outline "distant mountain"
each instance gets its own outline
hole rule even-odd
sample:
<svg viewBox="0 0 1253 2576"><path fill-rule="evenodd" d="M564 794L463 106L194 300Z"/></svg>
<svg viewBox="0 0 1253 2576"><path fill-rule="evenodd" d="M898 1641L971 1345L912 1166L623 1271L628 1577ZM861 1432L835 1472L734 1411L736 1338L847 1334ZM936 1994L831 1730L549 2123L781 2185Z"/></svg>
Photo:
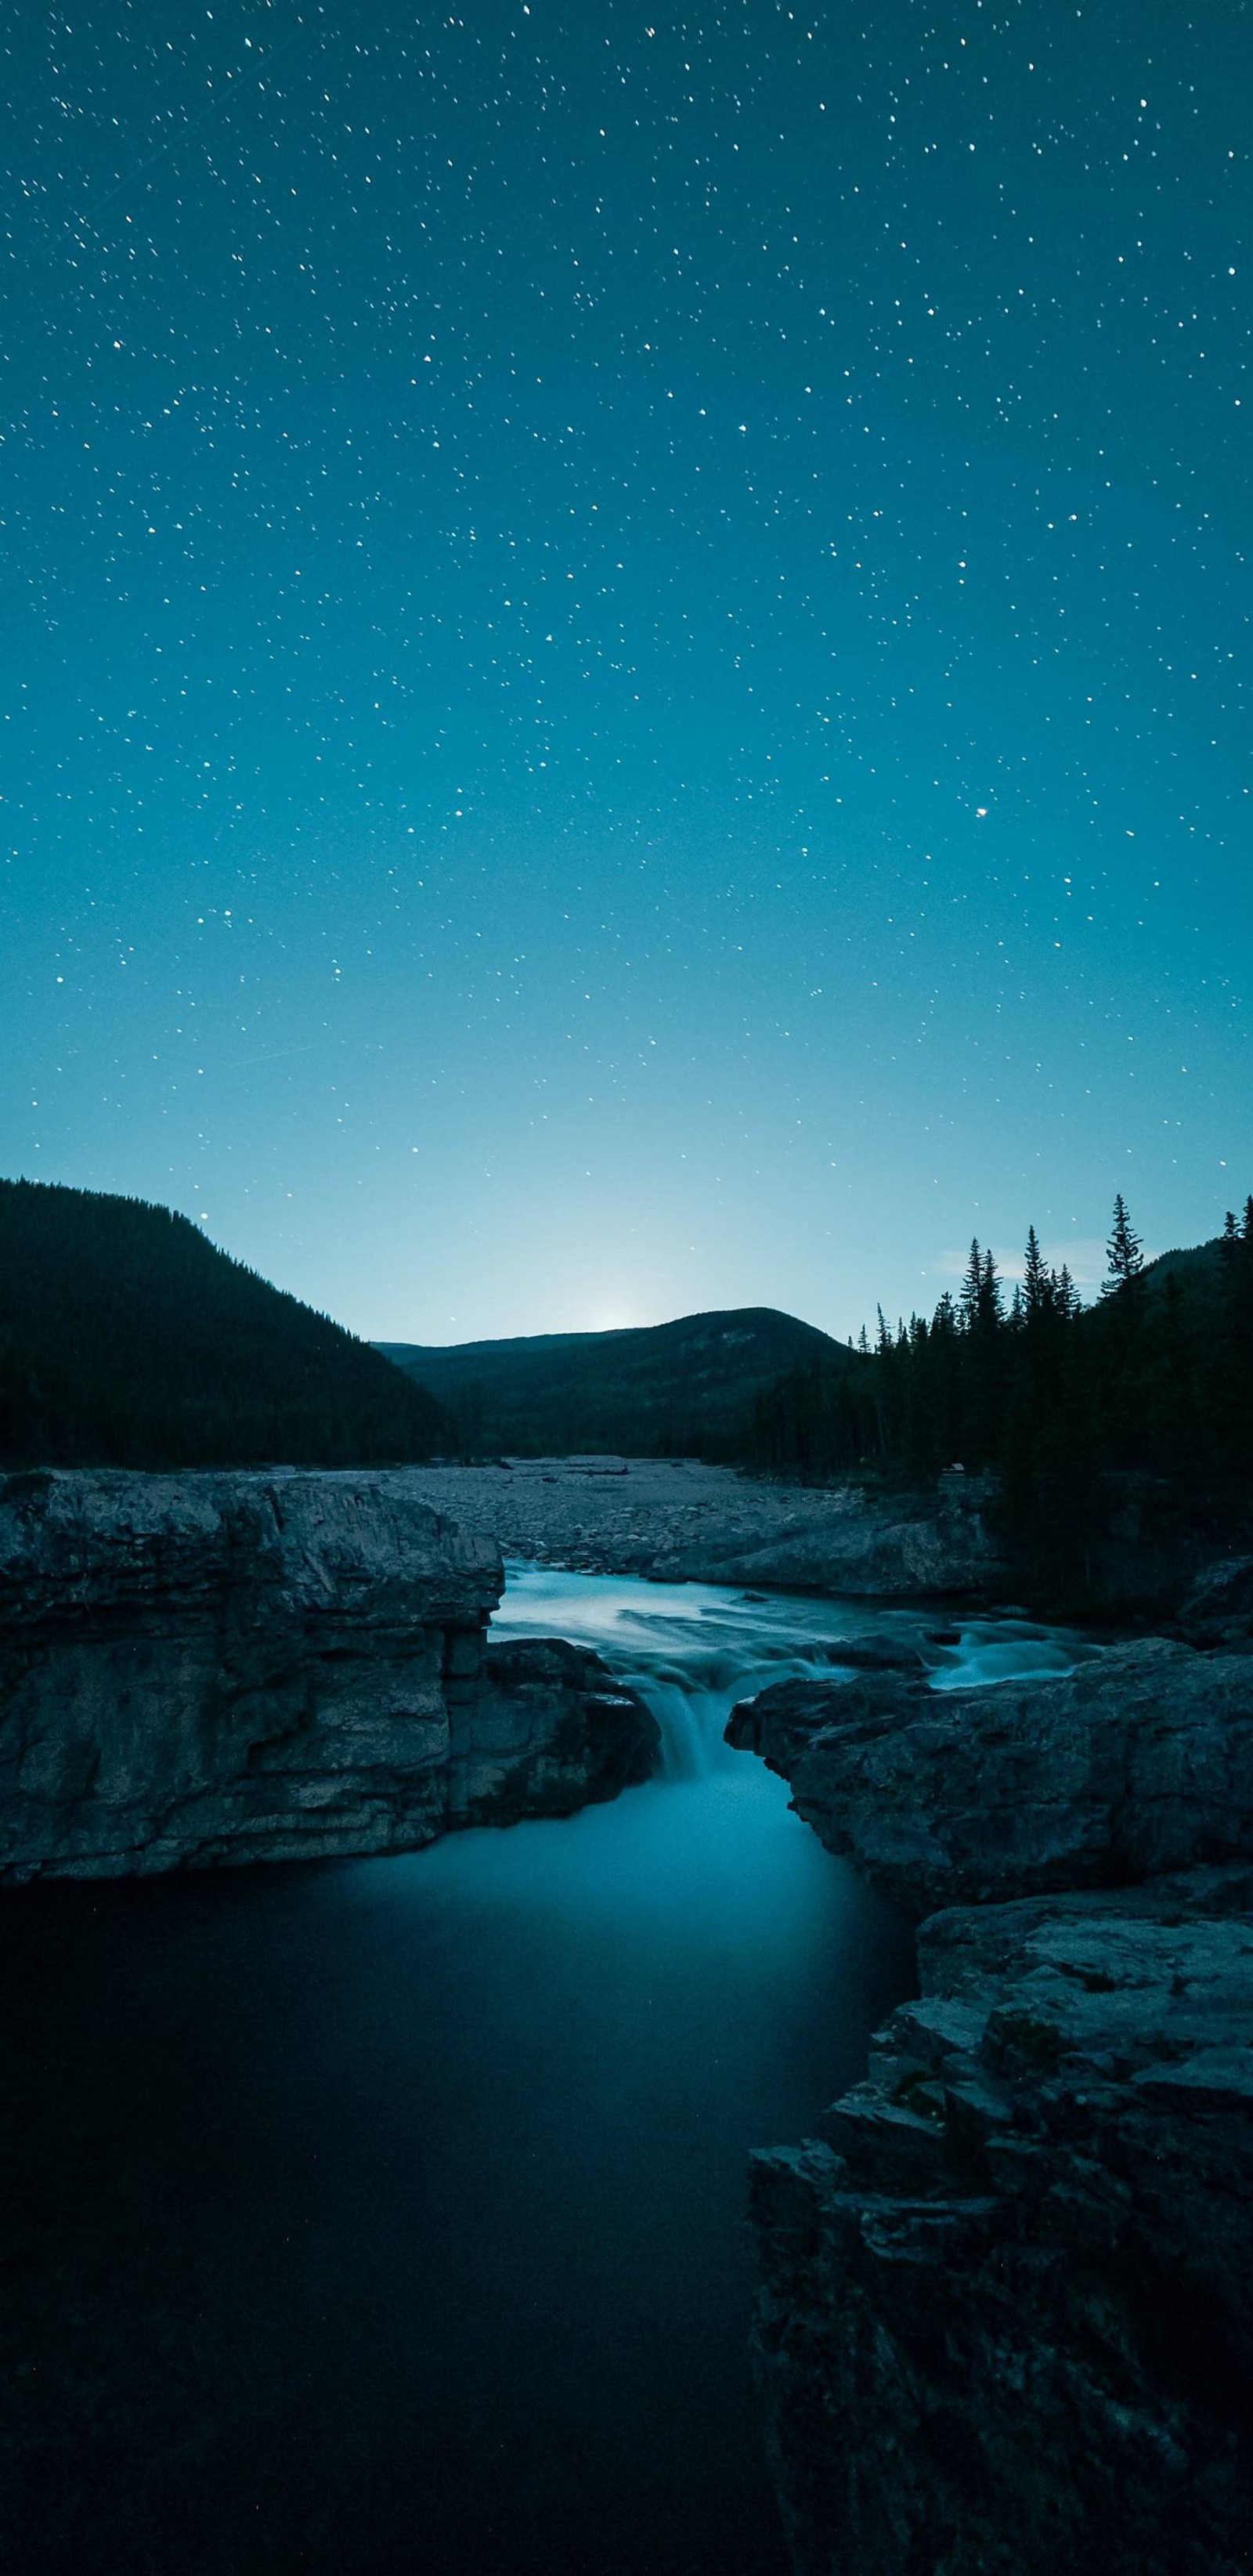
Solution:
<svg viewBox="0 0 1253 2576"><path fill-rule="evenodd" d="M212 1246L188 1219L142 1201L23 1181L0 1181L0 1462L7 1465L110 1464L146 1467L278 1463L349 1465L423 1459L447 1437L432 1399L366 1344Z"/></svg>
<svg viewBox="0 0 1253 2576"><path fill-rule="evenodd" d="M1168 1250L1147 1263L1141 1275L1152 1300L1172 1286L1187 1300L1198 1321L1202 1321L1208 1310L1218 1308L1222 1300L1226 1275L1223 1240L1215 1238L1196 1246Z"/></svg>
<svg viewBox="0 0 1253 2576"><path fill-rule="evenodd" d="M807 1367L856 1368L855 1354L817 1329L774 1309L742 1309L693 1316L650 1328L528 1337L436 1347L382 1341L374 1347L429 1390L453 1423L460 1447L477 1452L552 1455L599 1451L630 1455L738 1455L744 1426L758 1395L785 1373Z"/></svg>

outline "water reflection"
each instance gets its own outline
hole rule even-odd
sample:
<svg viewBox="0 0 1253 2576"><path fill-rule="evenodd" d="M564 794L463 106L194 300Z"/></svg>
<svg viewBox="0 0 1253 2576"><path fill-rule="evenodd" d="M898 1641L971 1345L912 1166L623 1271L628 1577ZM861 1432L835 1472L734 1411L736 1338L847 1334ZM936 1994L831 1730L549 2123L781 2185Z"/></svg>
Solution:
<svg viewBox="0 0 1253 2576"><path fill-rule="evenodd" d="M785 1785L720 1740L731 1701L790 1670L832 1670L832 1648L872 1632L910 1641L940 1682L1012 1654L1069 1654L1069 1644L972 1623L956 1647L934 1644L935 1618L524 1571L512 1579L500 1630L582 1638L648 1691L665 1722L669 1776L568 1821L456 1836L409 1859L9 1892L0 1902L7 1942L3 2093L21 2121L9 2134L7 2388L0 2428L8 2559L25 2576L287 2576L781 2576L782 2552L746 2372L750 2261L742 2217L747 2148L811 2131L823 2104L861 2069L869 2029L909 1986L910 1946L890 1914L789 1812Z"/></svg>

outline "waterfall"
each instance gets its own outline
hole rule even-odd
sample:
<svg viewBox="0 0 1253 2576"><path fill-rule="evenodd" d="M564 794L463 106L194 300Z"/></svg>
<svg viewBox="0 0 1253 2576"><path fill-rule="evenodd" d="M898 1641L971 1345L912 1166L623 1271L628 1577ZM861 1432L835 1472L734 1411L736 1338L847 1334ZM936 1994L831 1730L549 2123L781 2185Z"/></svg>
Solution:
<svg viewBox="0 0 1253 2576"><path fill-rule="evenodd" d="M698 1778L733 1764L737 1758L724 1741L723 1730L738 1691L695 1689L680 1681L639 1672L630 1676L631 1683L655 1715L662 1733L661 1777L673 1781Z"/></svg>

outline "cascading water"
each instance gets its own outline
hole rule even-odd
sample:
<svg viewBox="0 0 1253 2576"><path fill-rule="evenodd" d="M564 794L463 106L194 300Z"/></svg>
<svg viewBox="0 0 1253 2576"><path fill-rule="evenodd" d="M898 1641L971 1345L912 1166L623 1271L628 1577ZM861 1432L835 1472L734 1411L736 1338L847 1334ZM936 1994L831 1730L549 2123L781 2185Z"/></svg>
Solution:
<svg viewBox="0 0 1253 2576"><path fill-rule="evenodd" d="M492 1625L493 1636L562 1635L595 1651L645 1698L663 1729L662 1777L673 1782L736 1769L745 1759L724 1743L725 1724L734 1704L781 1680L819 1675L830 1679L855 1667L840 1660L841 1643L857 1649L871 1634L941 1690L1069 1670L1090 1648L1073 1632L1046 1630L1024 1619L963 1616L957 1626L942 1625L938 1614L788 1595L754 1595L705 1585L661 1586L633 1578L587 1576L513 1563L504 1602Z"/></svg>
<svg viewBox="0 0 1253 2576"><path fill-rule="evenodd" d="M5 2530L29 2535L23 2576L115 2576L120 2566L200 2576L342 2576L705 2576L782 2576L783 2550L746 2363L752 2273L743 2213L748 2148L812 2133L826 2101L863 2070L869 2031L910 1986L913 1945L893 1915L790 1813L786 1785L721 1737L733 1701L792 1673L839 1670L839 1646L876 1631L928 1665L935 1685L1067 1665L1076 1644L1019 1623L969 1621L944 1632L939 1615L513 1569L498 1634L558 1634L592 1646L651 1700L665 1731L664 1776L566 1821L455 1835L410 1858L22 1890L3 1898L12 2097L23 2106L7 2201L12 2301L0 2440Z"/></svg>

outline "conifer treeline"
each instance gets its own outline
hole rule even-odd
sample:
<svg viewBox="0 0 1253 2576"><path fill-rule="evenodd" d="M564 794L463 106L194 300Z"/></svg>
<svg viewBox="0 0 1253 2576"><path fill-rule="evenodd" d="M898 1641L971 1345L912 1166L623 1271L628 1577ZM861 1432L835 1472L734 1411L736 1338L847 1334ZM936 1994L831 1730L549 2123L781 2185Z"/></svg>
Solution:
<svg viewBox="0 0 1253 2576"><path fill-rule="evenodd" d="M1240 1220L1230 1213L1220 1242L1144 1267L1141 1246L1120 1193L1108 1246L1109 1274L1100 1302L1083 1308L1068 1271L1046 1268L1034 1226L1028 1236L1022 1281L1007 1301L992 1254L974 1242L959 1295L943 1294L930 1320L915 1315L892 1331L880 1311L876 1343L861 1335L862 1368L801 1371L779 1382L757 1404L745 1462L760 1471L819 1479L861 1471L909 1485L926 1484L953 1464L998 1473L1009 1528L1026 1553L1057 1545L1063 1519L1072 1553L1109 1504L1101 1483L1121 1470L1161 1481L1183 1500L1211 1501L1222 1518L1248 1489L1253 1448L1253 1197Z"/></svg>

